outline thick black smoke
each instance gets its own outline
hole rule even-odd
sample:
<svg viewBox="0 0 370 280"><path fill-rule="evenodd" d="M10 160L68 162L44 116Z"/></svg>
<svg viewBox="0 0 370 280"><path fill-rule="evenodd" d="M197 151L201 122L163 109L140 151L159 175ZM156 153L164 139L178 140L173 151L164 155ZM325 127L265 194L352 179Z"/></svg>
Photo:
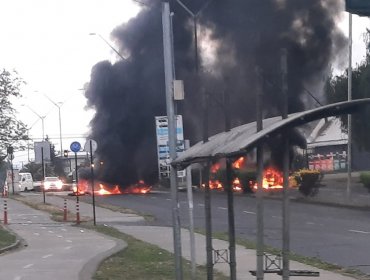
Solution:
<svg viewBox="0 0 370 280"><path fill-rule="evenodd" d="M264 117L280 114L281 93L280 50L285 47L288 52L288 62L289 112L299 111L313 104L304 88L316 87L328 71L334 58L344 47L346 41L335 25L342 7L341 0L214 0L197 16L199 45L199 73L195 72L193 21L186 11L175 1L171 1L171 10L174 11L173 23L176 77L185 81L185 100L178 103L177 112L183 115L185 138L190 139L192 143L201 139L202 97L203 93L208 93L209 125L209 135L224 130L224 97L229 96L231 112L230 117L232 126L255 120L255 97L258 90L264 93ZM88 100L88 106L96 110L96 114L91 122L91 137L99 143L97 154L104 164L99 173L103 180L128 185L143 179L153 184L157 177L156 139L154 117L166 115L165 104L162 30L161 17L161 2L153 0L148 2L151 7L144 7L136 17L115 29L111 34L128 60L112 64L106 61L98 63L94 66L86 96ZM197 0L181 0L195 14L209 1Z"/></svg>

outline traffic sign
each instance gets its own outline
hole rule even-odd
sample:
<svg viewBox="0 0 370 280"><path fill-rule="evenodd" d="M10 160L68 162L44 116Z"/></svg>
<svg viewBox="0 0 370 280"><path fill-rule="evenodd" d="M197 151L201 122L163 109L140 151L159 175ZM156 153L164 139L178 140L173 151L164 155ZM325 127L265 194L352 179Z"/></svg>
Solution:
<svg viewBox="0 0 370 280"><path fill-rule="evenodd" d="M97 149L98 146L96 141L92 139L88 139L85 144L84 147L84 151L85 151L91 154L94 154ZM90 143L91 141L91 145L90 147ZM91 146L91 150L90 148Z"/></svg>
<svg viewBox="0 0 370 280"><path fill-rule="evenodd" d="M75 141L71 143L70 147L71 151L75 152L76 154L79 150L80 152L81 146L81 144L79 142Z"/></svg>

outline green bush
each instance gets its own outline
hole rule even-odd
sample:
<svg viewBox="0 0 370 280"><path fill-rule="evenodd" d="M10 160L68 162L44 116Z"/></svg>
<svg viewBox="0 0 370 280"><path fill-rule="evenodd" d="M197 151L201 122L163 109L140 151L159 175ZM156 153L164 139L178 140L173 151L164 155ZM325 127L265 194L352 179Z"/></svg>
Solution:
<svg viewBox="0 0 370 280"><path fill-rule="evenodd" d="M370 191L370 171L365 171L367 172L361 172L360 175L360 181L364 186L364 187L368 189L369 193Z"/></svg>
<svg viewBox="0 0 370 280"><path fill-rule="evenodd" d="M306 196L315 196L318 192L319 183L324 175L318 170L316 170L302 169L294 174L295 178L298 183L298 187L300 192Z"/></svg>

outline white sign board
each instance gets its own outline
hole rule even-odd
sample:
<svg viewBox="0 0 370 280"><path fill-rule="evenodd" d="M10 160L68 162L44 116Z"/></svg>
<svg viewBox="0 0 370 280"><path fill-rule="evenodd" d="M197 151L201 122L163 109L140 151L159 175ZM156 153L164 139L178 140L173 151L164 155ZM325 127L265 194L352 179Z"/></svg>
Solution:
<svg viewBox="0 0 370 280"><path fill-rule="evenodd" d="M169 139L168 132L168 120L167 116L157 116L155 118L157 141L158 167L160 177L162 178L164 177L168 178L170 173L170 162L169 147L168 143ZM176 119L176 136L177 144L176 149L178 154L184 151L184 140L183 129L182 116L177 114Z"/></svg>
<svg viewBox="0 0 370 280"><path fill-rule="evenodd" d="M85 151L90 154L94 155L94 154L96 151L98 146L96 141L92 139L88 139L85 144L84 147L84 151Z"/></svg>
<svg viewBox="0 0 370 280"><path fill-rule="evenodd" d="M41 164L42 162L42 153L43 155L43 160L45 161L49 161L51 160L50 143L47 141L44 141L40 142L34 142L35 161L37 163Z"/></svg>

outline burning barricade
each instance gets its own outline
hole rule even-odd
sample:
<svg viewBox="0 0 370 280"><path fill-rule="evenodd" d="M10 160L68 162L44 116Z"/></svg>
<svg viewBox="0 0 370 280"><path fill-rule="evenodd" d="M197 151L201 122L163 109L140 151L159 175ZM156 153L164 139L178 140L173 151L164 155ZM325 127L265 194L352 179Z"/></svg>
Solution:
<svg viewBox="0 0 370 280"><path fill-rule="evenodd" d="M151 192L152 187L148 185L143 181L141 180L137 183L124 188L122 188L118 185L114 185L100 182L94 182L94 195L106 195L129 194L145 194ZM72 189L74 195L79 195L92 194L91 181L84 179L80 179L78 183L78 188L76 184Z"/></svg>

